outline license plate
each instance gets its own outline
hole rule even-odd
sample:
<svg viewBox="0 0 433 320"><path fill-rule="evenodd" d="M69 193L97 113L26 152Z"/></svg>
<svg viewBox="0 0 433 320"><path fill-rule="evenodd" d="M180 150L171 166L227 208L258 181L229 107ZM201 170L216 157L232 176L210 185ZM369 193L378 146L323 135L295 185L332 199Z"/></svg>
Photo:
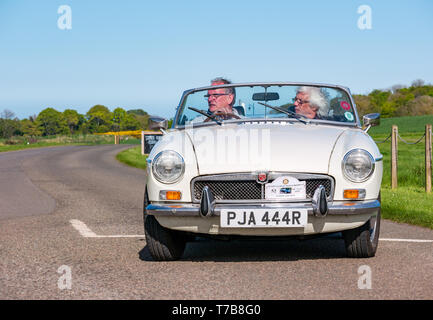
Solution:
<svg viewBox="0 0 433 320"><path fill-rule="evenodd" d="M226 228L261 228L272 227L277 228L298 227L302 227L306 226L308 218L308 209L256 209L252 210L236 209L222 209L220 215L220 226Z"/></svg>

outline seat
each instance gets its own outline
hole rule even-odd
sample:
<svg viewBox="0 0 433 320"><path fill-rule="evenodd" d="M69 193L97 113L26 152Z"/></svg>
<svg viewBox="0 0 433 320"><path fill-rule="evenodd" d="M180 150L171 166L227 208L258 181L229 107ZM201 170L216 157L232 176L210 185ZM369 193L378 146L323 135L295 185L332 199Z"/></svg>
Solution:
<svg viewBox="0 0 433 320"><path fill-rule="evenodd" d="M233 106L233 108L237 111L240 116L245 116L245 112L244 107L240 106Z"/></svg>

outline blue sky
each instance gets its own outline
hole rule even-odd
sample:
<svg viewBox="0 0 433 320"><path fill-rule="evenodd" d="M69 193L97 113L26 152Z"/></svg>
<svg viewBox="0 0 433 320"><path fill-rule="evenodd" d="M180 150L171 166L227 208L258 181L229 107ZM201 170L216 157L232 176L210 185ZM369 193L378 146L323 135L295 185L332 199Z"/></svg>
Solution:
<svg viewBox="0 0 433 320"><path fill-rule="evenodd" d="M112 110L116 107L145 109L149 113L172 117L181 94L184 90L209 84L210 79L223 75L235 82L283 81L301 81L331 83L348 86L355 93L366 93L376 88L387 88L395 84L408 84L419 78L433 83L433 0L393 1L380 0L360 1L339 0L321 1L314 0L294 1L285 0L155 1L46 0L42 1L0 0L0 110L10 109L21 119L37 113L47 107L53 107L60 111L70 107L84 114L94 104L104 104ZM359 5L369 5L372 10L372 30L360 30L356 24L360 16L357 12ZM72 30L60 30L56 23L60 16L57 12L60 5L69 5L72 10Z"/></svg>

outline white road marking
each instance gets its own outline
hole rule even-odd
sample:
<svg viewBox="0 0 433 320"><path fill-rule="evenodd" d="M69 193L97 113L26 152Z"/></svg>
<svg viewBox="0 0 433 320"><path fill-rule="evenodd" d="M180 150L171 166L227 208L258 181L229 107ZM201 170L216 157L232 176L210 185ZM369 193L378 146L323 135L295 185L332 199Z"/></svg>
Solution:
<svg viewBox="0 0 433 320"><path fill-rule="evenodd" d="M73 219L74 220L70 220L71 225L80 233L80 235L86 238L134 238L139 237L143 239L144 235L98 235L91 230L85 223L79 220Z"/></svg>
<svg viewBox="0 0 433 320"><path fill-rule="evenodd" d="M142 238L146 235L98 235L91 230L85 223L79 220L73 219L69 221L75 229L80 233L80 235L86 238ZM403 239L383 238L379 238L380 241L398 242L402 242L425 243L433 243L433 240L417 239Z"/></svg>
<svg viewBox="0 0 433 320"><path fill-rule="evenodd" d="M387 241L402 242L406 242L423 243L433 243L433 240L415 239L397 239L383 238L379 238L380 241Z"/></svg>
<svg viewBox="0 0 433 320"><path fill-rule="evenodd" d="M98 237L91 229L86 226L86 224L79 220L73 219L74 220L70 220L70 222L75 229L79 232L81 236L88 238Z"/></svg>

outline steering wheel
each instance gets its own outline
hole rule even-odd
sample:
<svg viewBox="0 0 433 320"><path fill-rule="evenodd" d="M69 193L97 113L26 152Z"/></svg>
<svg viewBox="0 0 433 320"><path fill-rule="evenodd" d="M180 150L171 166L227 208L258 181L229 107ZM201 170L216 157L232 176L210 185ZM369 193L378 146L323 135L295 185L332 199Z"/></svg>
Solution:
<svg viewBox="0 0 433 320"><path fill-rule="evenodd" d="M227 113L222 111L218 111L213 114L209 116L211 117L206 119L202 122L207 122L211 121L215 119L216 120L220 120L217 118L224 119L233 118L237 119L241 119L240 116L237 115L233 113Z"/></svg>

